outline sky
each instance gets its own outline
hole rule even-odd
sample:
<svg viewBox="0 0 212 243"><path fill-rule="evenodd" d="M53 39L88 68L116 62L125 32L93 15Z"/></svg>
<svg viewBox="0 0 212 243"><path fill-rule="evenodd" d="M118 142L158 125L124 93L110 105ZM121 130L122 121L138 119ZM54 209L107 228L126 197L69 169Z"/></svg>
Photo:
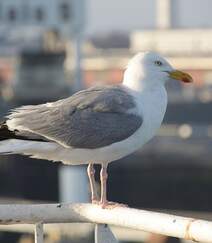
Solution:
<svg viewBox="0 0 212 243"><path fill-rule="evenodd" d="M105 32L121 30L122 31L128 31L134 29L149 28L153 28L155 24L155 3L154 5L155 0L106 0L108 1L100 0L87 0L87 21L88 19L87 28L87 33Z"/></svg>
<svg viewBox="0 0 212 243"><path fill-rule="evenodd" d="M87 12L86 33L91 34L105 32L117 31L118 30L123 31L127 31L150 28L154 28L156 25L156 0L87 0ZM212 28L212 16L211 12L212 6L212 0L170 0L172 4L172 18L173 26L177 28Z"/></svg>

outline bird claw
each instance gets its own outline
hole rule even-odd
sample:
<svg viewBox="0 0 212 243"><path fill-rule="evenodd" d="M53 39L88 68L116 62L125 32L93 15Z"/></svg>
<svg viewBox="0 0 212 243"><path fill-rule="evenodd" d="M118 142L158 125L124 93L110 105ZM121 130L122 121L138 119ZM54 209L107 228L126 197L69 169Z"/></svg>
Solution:
<svg viewBox="0 0 212 243"><path fill-rule="evenodd" d="M92 199L92 204L99 204L99 201L96 199Z"/></svg>
<svg viewBox="0 0 212 243"><path fill-rule="evenodd" d="M128 207L128 205L115 202L108 201L104 203L100 203L100 204L103 209L111 209L119 207L126 207L124 208Z"/></svg>
<svg viewBox="0 0 212 243"><path fill-rule="evenodd" d="M92 203L95 204L96 204L102 207L102 209L112 209L118 207L126 207L124 208L128 207L128 205L115 202L107 201L103 202L95 200L92 200Z"/></svg>

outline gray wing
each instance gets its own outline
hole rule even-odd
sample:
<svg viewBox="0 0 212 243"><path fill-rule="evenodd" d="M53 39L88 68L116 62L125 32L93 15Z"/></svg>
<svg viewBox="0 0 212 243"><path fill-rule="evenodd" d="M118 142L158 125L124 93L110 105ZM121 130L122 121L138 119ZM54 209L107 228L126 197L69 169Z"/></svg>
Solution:
<svg viewBox="0 0 212 243"><path fill-rule="evenodd" d="M14 110L14 112L8 116L9 120L13 122L13 129L29 131L40 135L57 142L67 147L84 148L92 149L106 146L118 142L127 138L133 134L142 124L142 117L129 113L129 110L135 108L135 104L132 96L127 93L122 87L117 85L118 86L101 86L81 91L68 98L56 102L33 106L24 106ZM10 126L10 121L6 123Z"/></svg>

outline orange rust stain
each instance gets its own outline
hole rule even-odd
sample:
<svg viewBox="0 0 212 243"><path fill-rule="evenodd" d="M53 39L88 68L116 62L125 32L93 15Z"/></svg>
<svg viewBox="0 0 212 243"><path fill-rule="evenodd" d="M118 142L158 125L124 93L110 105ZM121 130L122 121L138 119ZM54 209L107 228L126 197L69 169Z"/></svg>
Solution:
<svg viewBox="0 0 212 243"><path fill-rule="evenodd" d="M193 238L190 234L190 228L192 224L193 223L197 220L195 219L191 219L188 223L186 227L185 238L185 239L194 241L195 242L199 242Z"/></svg>

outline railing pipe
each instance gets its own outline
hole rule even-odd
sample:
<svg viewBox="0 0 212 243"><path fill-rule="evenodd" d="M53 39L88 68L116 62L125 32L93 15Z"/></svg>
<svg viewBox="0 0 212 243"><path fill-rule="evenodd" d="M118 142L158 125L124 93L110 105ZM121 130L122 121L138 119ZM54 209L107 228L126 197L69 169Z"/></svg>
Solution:
<svg viewBox="0 0 212 243"><path fill-rule="evenodd" d="M40 222L45 223L64 223L79 222L86 223L105 224L119 226L154 233L197 241L208 242L212 242L212 222L198 219L190 218L155 212L122 207L116 207L112 209L102 209L100 206L92 204L51 204L29 205L25 205L0 205L0 224L32 223L36 224Z"/></svg>

